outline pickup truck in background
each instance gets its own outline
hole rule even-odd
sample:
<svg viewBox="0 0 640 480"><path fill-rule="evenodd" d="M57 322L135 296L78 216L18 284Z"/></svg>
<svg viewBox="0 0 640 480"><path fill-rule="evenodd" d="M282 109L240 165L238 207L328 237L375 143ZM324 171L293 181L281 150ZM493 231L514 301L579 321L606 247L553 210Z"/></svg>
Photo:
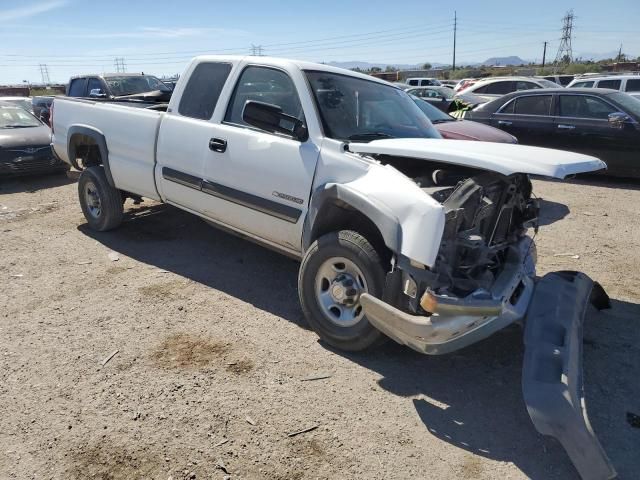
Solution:
<svg viewBox="0 0 640 480"><path fill-rule="evenodd" d="M309 324L326 343L343 350L362 350L389 338L425 354L443 354L470 345L515 322L525 323L524 397L532 420L539 431L560 439L583 478L610 478L614 471L587 421L582 388L582 324L589 302L605 308L609 299L599 285L579 272L558 272L535 277L536 248L527 232L537 230L539 205L533 194L529 174L558 178L606 168L605 163L591 156L512 144L443 140L408 94L388 83L363 74L323 65L266 57L205 56L194 59L179 79L166 112L75 98L56 97L52 114L53 148L58 156L82 172L78 181L79 202L89 226L100 231L115 229L122 221L124 197L145 197L174 205L211 223L301 260L298 282L299 300Z"/></svg>
<svg viewBox="0 0 640 480"><path fill-rule="evenodd" d="M115 73L111 74L74 76L69 81L66 92L67 97L101 99L114 102L127 102L144 106L160 103L168 103L171 97L172 89L156 77L149 75L134 73Z"/></svg>

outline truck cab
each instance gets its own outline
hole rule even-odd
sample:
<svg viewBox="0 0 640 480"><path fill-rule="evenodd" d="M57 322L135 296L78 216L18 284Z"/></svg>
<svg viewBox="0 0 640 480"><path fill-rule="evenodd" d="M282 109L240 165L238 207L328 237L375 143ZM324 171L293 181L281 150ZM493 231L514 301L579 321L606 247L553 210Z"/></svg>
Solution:
<svg viewBox="0 0 640 480"><path fill-rule="evenodd" d="M168 102L171 96L171 88L155 77L150 75L134 73L115 73L111 74L73 76L67 86L66 93L68 97L113 100L143 101Z"/></svg>

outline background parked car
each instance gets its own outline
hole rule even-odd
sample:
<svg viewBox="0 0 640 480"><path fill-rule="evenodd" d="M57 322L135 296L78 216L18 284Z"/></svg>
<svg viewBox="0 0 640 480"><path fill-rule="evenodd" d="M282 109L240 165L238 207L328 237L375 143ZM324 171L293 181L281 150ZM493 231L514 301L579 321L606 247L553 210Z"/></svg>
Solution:
<svg viewBox="0 0 640 480"><path fill-rule="evenodd" d="M467 113L465 118L494 126L516 136L521 144L547 147L572 151L595 156L606 162L608 166L606 173L616 176L640 177L640 100L624 93L606 89L564 88L516 92L482 105Z"/></svg>
<svg viewBox="0 0 640 480"><path fill-rule="evenodd" d="M172 89L154 76L134 73L116 73L114 74L74 76L70 80L65 94L70 97L88 98L152 103L157 102L168 102L171 96Z"/></svg>
<svg viewBox="0 0 640 480"><path fill-rule="evenodd" d="M406 78L406 84L412 86L441 86L440 81L434 78L426 77L416 77L412 78Z"/></svg>
<svg viewBox="0 0 640 480"><path fill-rule="evenodd" d="M430 103L443 112L448 112L451 105L454 100L455 95L452 89L442 86L428 86L424 87L413 87L406 90L406 92Z"/></svg>
<svg viewBox="0 0 640 480"><path fill-rule="evenodd" d="M517 139L513 136L499 129L473 121L465 120L458 120L436 108L432 104L412 95L412 97L415 103L425 114L444 139L465 140L471 140L501 143L517 143Z"/></svg>
<svg viewBox="0 0 640 480"><path fill-rule="evenodd" d="M477 103L487 102L509 93L522 90L545 88L556 88L561 86L548 80L532 77L491 77L468 82L466 86L458 91L459 93L472 94L480 99Z"/></svg>
<svg viewBox="0 0 640 480"><path fill-rule="evenodd" d="M24 175L57 171L66 171L68 168L65 163L54 157L51 147L51 130L33 115L17 105L4 102L0 104L0 176L11 175Z"/></svg>
<svg viewBox="0 0 640 480"><path fill-rule="evenodd" d="M569 88L604 88L616 90L627 93L637 98L640 98L640 75L610 75L608 76L600 76L578 77L569 84Z"/></svg>
<svg viewBox="0 0 640 480"><path fill-rule="evenodd" d="M32 100L30 97L10 96L0 97L0 102L16 105L28 111L29 112L33 113L33 109Z"/></svg>
<svg viewBox="0 0 640 480"><path fill-rule="evenodd" d="M453 90L457 92L465 88L472 82L478 80L474 78L463 78L465 79L460 79L455 86Z"/></svg>

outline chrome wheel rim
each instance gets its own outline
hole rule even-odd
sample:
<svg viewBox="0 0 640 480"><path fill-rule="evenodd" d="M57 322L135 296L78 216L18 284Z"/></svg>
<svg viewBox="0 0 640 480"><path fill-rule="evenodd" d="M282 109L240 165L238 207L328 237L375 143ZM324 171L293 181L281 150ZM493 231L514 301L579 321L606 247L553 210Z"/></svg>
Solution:
<svg viewBox="0 0 640 480"><path fill-rule="evenodd" d="M89 214L94 218L98 218L101 214L101 201L96 187L93 182L87 182L84 189L85 201Z"/></svg>
<svg viewBox="0 0 640 480"><path fill-rule="evenodd" d="M360 268L352 261L343 257L332 257L323 262L316 274L315 285L316 298L319 306L326 318L333 323L342 327L349 327L358 323L363 317L363 310L359 300L361 294L368 291L367 282Z"/></svg>

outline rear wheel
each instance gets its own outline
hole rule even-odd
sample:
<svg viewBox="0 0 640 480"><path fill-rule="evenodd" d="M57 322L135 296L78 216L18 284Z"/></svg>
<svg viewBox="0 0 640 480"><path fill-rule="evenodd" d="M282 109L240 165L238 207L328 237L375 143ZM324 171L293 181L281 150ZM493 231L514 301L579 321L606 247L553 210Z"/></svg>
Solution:
<svg viewBox="0 0 640 480"><path fill-rule="evenodd" d="M355 351L362 350L383 341L386 337L368 322L359 301L360 295L367 293L377 297L382 295L385 275L380 256L365 237L354 231L345 230L324 235L314 242L304 256L300 269L298 283L301 306L310 325L319 336L327 343L342 350Z"/></svg>
<svg viewBox="0 0 640 480"><path fill-rule="evenodd" d="M84 215L91 228L98 231L105 231L113 229L119 226L122 221L123 215L122 193L108 183L104 170L101 166L92 166L83 170L79 177L78 184L79 201Z"/></svg>

